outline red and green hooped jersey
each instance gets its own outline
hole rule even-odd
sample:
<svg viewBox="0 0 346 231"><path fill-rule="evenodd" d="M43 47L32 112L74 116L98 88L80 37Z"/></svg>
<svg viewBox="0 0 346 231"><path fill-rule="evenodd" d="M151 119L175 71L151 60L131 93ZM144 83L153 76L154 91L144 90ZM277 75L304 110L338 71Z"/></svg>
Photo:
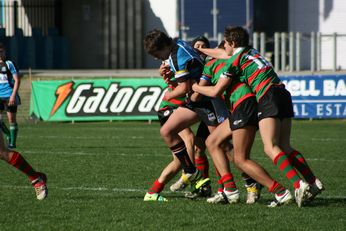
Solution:
<svg viewBox="0 0 346 231"><path fill-rule="evenodd" d="M226 70L225 75L233 79L237 79L247 84L256 95L257 101L263 96L272 84L277 84L281 83L281 81L275 72L271 64L262 57L256 49L248 47L243 47L237 49L230 59L227 60L227 64L225 66Z"/></svg>
<svg viewBox="0 0 346 231"><path fill-rule="evenodd" d="M244 83L239 81L235 78L233 78L231 84L227 88L224 95L228 106L231 111L232 111L242 102L246 99L250 97L254 97L255 96L252 92L250 88ZM227 71L227 60L223 59L213 59L205 64L203 72L201 79L208 81L212 85L216 85L217 82L222 74Z"/></svg>
<svg viewBox="0 0 346 231"><path fill-rule="evenodd" d="M171 107L176 108L185 104L186 97L177 98L168 100L165 99L165 95L162 99L161 104L160 102L159 110L163 110L169 107ZM172 91L174 88L173 86L169 85L167 89L168 91Z"/></svg>

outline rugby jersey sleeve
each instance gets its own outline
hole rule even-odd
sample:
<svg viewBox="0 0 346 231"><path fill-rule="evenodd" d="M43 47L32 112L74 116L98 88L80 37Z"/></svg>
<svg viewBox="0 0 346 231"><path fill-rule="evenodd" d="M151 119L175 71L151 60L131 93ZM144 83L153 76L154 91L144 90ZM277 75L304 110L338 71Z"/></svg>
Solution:
<svg viewBox="0 0 346 231"><path fill-rule="evenodd" d="M11 61L7 60L6 63L6 64L12 75L13 75L17 74L17 70L14 65Z"/></svg>

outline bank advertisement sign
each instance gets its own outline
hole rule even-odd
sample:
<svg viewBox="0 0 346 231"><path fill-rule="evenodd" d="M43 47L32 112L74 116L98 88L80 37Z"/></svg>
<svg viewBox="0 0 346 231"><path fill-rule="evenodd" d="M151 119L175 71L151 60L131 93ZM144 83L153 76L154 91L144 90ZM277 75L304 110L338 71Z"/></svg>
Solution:
<svg viewBox="0 0 346 231"><path fill-rule="evenodd" d="M158 78L128 78L124 79L92 80L74 80L52 81L32 81L32 91L30 107L30 114L46 121L77 121L100 120L153 120L158 118L156 113L166 88L164 81Z"/></svg>
<svg viewBox="0 0 346 231"><path fill-rule="evenodd" d="M46 121L79 121L102 120L156 120L157 116L156 112L167 87L161 78L122 78L122 79L84 80L33 81L30 108L30 114ZM280 77L292 96L294 107L295 118L346 118L346 75L306 75L302 76L282 76Z"/></svg>
<svg viewBox="0 0 346 231"><path fill-rule="evenodd" d="M346 75L306 75L302 76L280 76L286 87L290 91L293 101L295 118L346 118Z"/></svg>

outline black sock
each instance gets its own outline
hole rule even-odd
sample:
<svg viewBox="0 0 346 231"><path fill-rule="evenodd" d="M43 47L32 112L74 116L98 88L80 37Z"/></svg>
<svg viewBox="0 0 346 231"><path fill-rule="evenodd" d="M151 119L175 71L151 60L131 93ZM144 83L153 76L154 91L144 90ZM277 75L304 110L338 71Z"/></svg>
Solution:
<svg viewBox="0 0 346 231"><path fill-rule="evenodd" d="M184 142L181 142L171 147L170 148L170 149L172 152L179 160L185 173L195 173L196 171L196 169L189 156L186 149Z"/></svg>

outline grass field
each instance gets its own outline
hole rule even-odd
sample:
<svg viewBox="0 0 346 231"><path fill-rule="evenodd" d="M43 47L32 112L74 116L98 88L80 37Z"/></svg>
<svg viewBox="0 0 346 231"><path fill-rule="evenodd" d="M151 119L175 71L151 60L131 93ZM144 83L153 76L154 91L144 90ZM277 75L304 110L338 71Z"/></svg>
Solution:
<svg viewBox="0 0 346 231"><path fill-rule="evenodd" d="M143 196L150 185L159 175L163 166L170 161L171 156L160 137L158 123L149 124L141 122L85 123L55 123L21 124L18 142L18 150L37 170L45 172L48 176L49 197L44 201L36 201L34 192L25 176L5 163L1 161L0 188L1 195L0 204L0 230L159 230L346 230L346 186L345 182L346 168L346 121L294 121L292 144L303 153L316 174L324 183L326 189L310 206L299 208L295 204L274 208L267 208L266 205L273 197L264 189L261 200L255 205L246 205L244 201L246 194L238 172L234 170L236 179L241 192L241 203L233 205L209 205L204 199L194 200L185 199L183 193L170 193L168 185L162 193L169 199L169 203L157 203L143 202ZM252 157L266 168L278 180L293 190L289 182L277 171L275 166L263 155L261 140L257 137L252 152ZM212 182L215 183L214 171L211 167Z"/></svg>

